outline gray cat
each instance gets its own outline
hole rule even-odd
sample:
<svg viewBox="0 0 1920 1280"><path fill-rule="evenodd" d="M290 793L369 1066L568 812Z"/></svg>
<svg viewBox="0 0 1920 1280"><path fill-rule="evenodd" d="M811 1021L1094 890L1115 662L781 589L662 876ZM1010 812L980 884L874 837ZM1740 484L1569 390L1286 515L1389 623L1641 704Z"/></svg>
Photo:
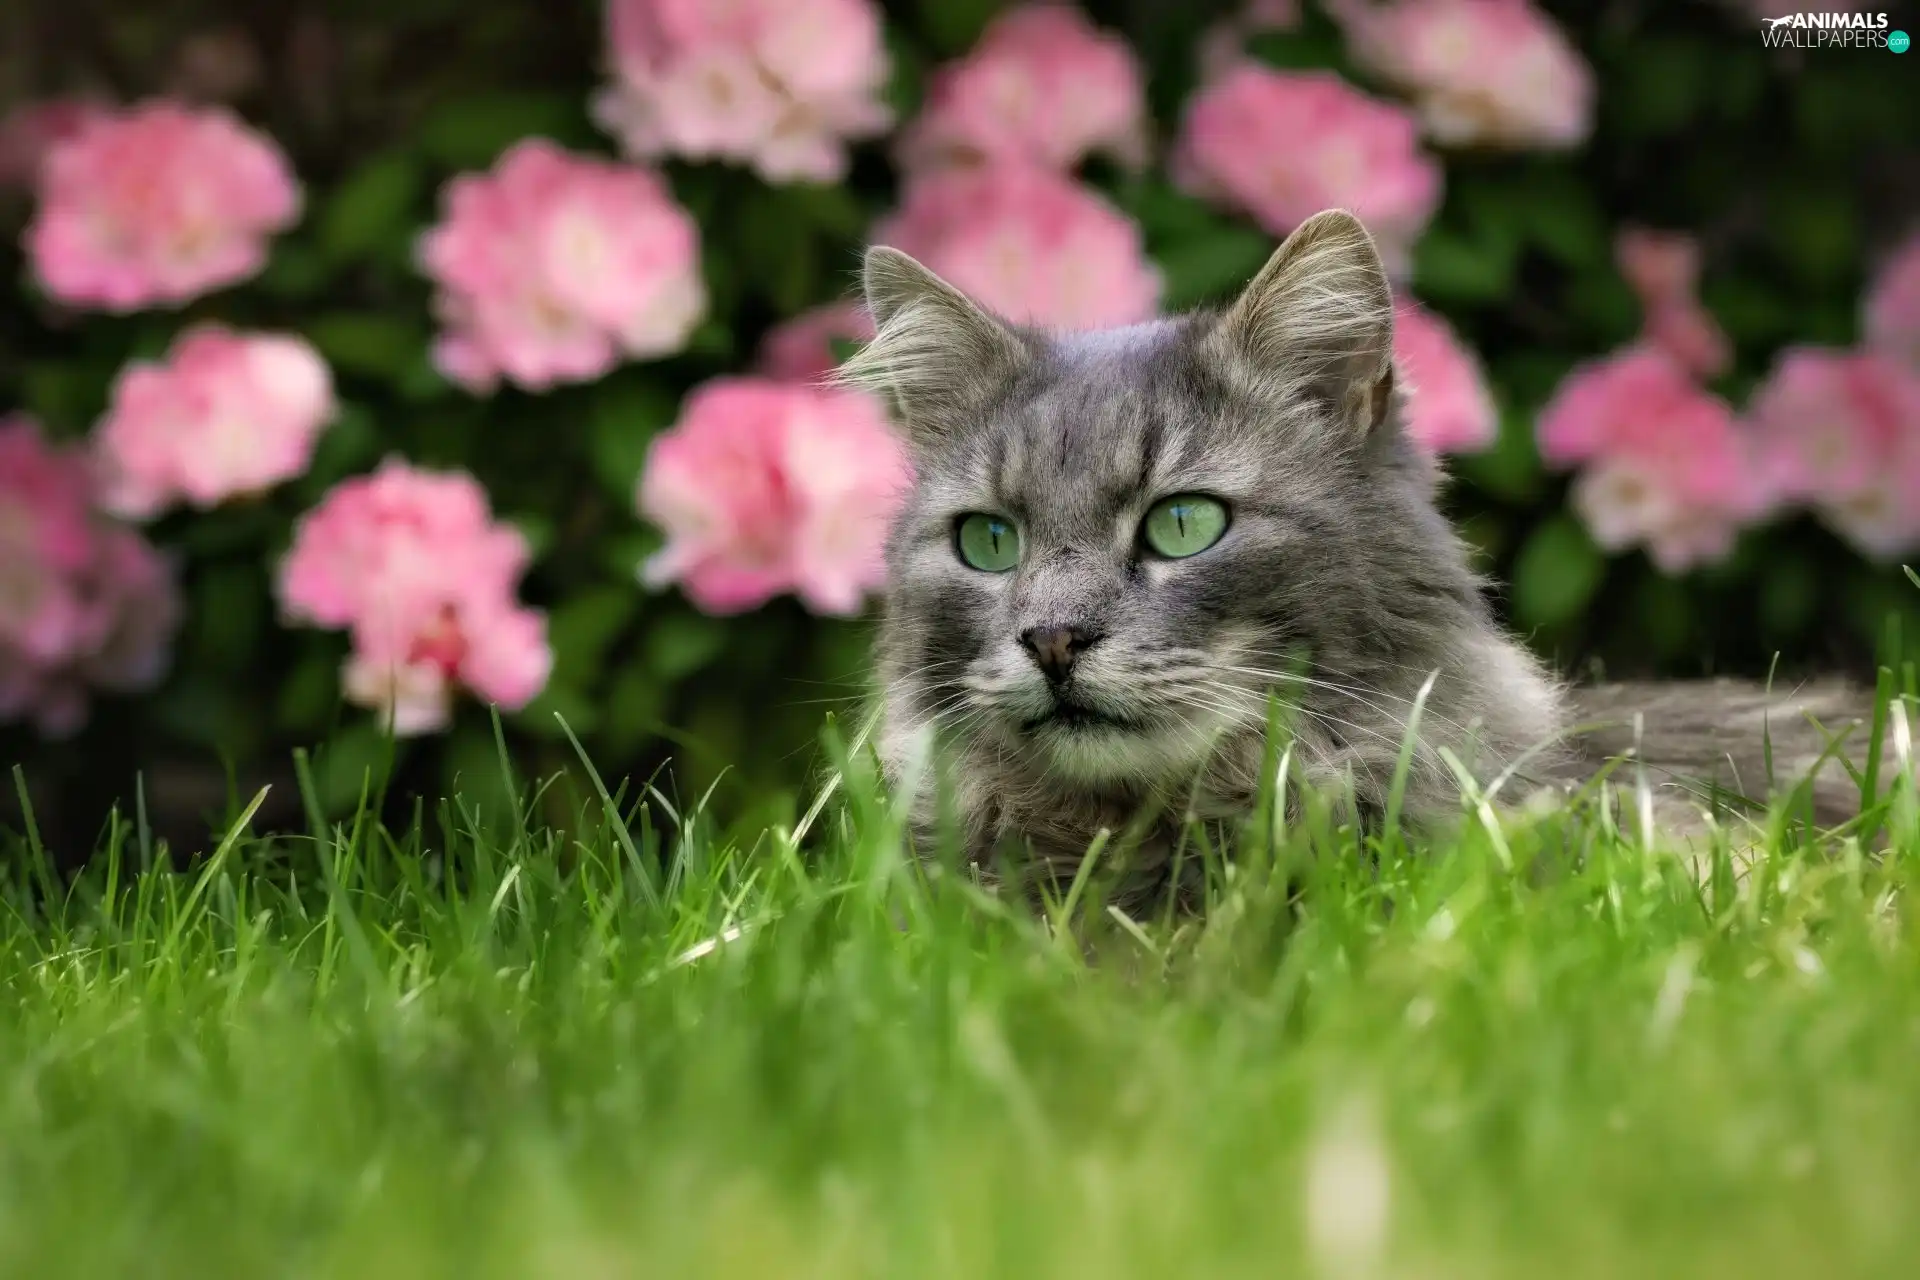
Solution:
<svg viewBox="0 0 1920 1280"><path fill-rule="evenodd" d="M1142 873L1166 859L1178 820L1235 818L1249 810L1261 785L1272 705L1283 706L1293 778L1343 794L1361 816L1383 813L1404 742L1413 742L1402 812L1417 822L1459 812L1462 768L1484 782L1506 770L1533 782L1581 776L1596 753L1567 741L1581 707L1492 617L1463 544L1436 509L1437 467L1406 438L1392 354L1392 295L1372 238L1351 214L1329 210L1299 227L1231 306L1108 331L1052 334L1000 320L903 253L876 247L865 258L865 290L878 332L842 376L890 396L918 477L887 543L888 585L877 667L883 694L877 749L895 782L914 787L923 828L949 819L983 868L1012 841L1054 873L1070 873L1101 828L1119 832L1140 813L1166 814L1133 854ZM1676 706L1646 730L1673 729L1692 776L1713 775L1725 735L1693 741L1725 691ZM1864 700L1845 688L1817 693L1827 717L1858 718ZM1616 726L1630 723L1638 694L1618 688L1596 695ZM1787 698L1775 710L1779 733L1810 737ZM1784 765L1818 756L1817 744L1776 742Z"/></svg>

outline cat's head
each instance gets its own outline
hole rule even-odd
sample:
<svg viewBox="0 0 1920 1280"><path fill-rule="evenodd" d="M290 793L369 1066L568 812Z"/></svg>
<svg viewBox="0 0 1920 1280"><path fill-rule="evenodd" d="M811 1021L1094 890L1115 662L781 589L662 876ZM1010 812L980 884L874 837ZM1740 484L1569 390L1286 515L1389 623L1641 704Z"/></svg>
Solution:
<svg viewBox="0 0 1920 1280"><path fill-rule="evenodd" d="M887 694L896 714L983 742L1011 758L1087 784L1132 784L1190 774L1224 734L1265 724L1269 691L1305 663L1319 680L1359 679L1367 661L1393 662L1407 619L1439 595L1463 608L1475 585L1431 503L1432 465L1403 439L1394 387L1392 294L1371 237L1351 214L1329 211L1300 226L1230 307L1110 331L1064 334L1024 328L991 314L902 252L877 247L866 256L865 285L878 336L848 366L849 379L888 393L914 462L916 482L888 542Z"/></svg>

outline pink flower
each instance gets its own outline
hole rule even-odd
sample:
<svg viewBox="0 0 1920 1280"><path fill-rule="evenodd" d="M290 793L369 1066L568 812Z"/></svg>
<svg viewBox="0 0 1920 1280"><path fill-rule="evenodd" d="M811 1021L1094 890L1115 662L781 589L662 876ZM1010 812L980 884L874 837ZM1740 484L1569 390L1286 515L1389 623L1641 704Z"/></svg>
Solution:
<svg viewBox="0 0 1920 1280"><path fill-rule="evenodd" d="M608 35L613 82L594 101L595 118L634 156L648 159L669 154L747 164L770 182L838 180L847 170L846 141L881 134L891 122L891 112L880 99L890 71L879 11L869 0L608 0Z"/></svg>
<svg viewBox="0 0 1920 1280"><path fill-rule="evenodd" d="M599 378L625 358L653 358L679 351L706 310L697 228L657 175L644 169L573 155L537 137L512 146L489 174L459 176L446 188L444 220L421 238L418 256L423 269L439 287L435 305L446 327L433 352L441 373L478 394L490 393L502 376L530 390Z"/></svg>
<svg viewBox="0 0 1920 1280"><path fill-rule="evenodd" d="M1786 349L1750 403L1749 412L1770 480L1783 497L1812 505L1829 525L1869 555L1889 560L1920 547L1920 373L1878 354L1803 347Z"/></svg>
<svg viewBox="0 0 1920 1280"><path fill-rule="evenodd" d="M1641 303L1644 317L1643 340L1662 351L1697 378L1713 378L1725 371L1732 361L1731 344L1713 316L1698 301L1699 252L1697 242L1689 235L1628 227L1616 235L1615 258L1623 275Z"/></svg>
<svg viewBox="0 0 1920 1280"><path fill-rule="evenodd" d="M21 105L0 119L0 188L12 186L31 188L36 184L41 166L48 152L57 145L75 136L109 111L100 104L86 98L71 97L50 99Z"/></svg>
<svg viewBox="0 0 1920 1280"><path fill-rule="evenodd" d="M1070 329L1096 328L1139 322L1156 313L1160 284L1158 272L1146 258L1138 226L1089 188L1053 171L1025 164L938 171L909 182L900 208L875 228L874 240L906 251L986 306L1012 320Z"/></svg>
<svg viewBox="0 0 1920 1280"><path fill-rule="evenodd" d="M519 605L515 590L531 554L519 532L493 521L484 489L466 473L433 474L392 458L373 474L344 481L297 524L292 548L279 568L279 596L288 622L351 631L354 649L343 673L343 690L350 701L377 709L397 736L429 732L446 726L456 685L511 711L521 708L544 688L552 665L543 616Z"/></svg>
<svg viewBox="0 0 1920 1280"><path fill-rule="evenodd" d="M971 54L936 74L922 115L907 129L898 148L902 168L927 169L953 163L1025 161L1068 170L1089 154L1105 152L1132 168L1145 162L1146 108L1142 70L1126 41L1096 29L1077 9L1044 1L1009 10L992 22Z"/></svg>
<svg viewBox="0 0 1920 1280"><path fill-rule="evenodd" d="M1537 428L1543 457L1553 465L1582 467L1573 489L1573 504L1599 544L1612 552L1643 544L1659 567L1670 574L1721 557L1729 551L1739 530L1766 512L1771 498L1749 440L1742 435L1727 404L1698 387L1672 359L1652 348L1636 347L1582 367L1569 376L1542 413Z"/></svg>
<svg viewBox="0 0 1920 1280"><path fill-rule="evenodd" d="M116 514L132 519L149 519L180 500L205 510L233 497L256 494L305 473L322 430L335 412L330 370L304 339L280 334L240 335L213 324L195 325L176 340L164 363L137 362L124 369L114 386L109 411L97 430L96 447L105 477L104 505Z"/></svg>
<svg viewBox="0 0 1920 1280"><path fill-rule="evenodd" d="M18 417L0 420L0 722L31 717L46 736L65 736L85 723L89 688L128 691L150 687L164 672L180 611L170 566L135 533L100 518L93 509L89 470L81 454L49 445L30 421Z"/></svg>
<svg viewBox="0 0 1920 1280"><path fill-rule="evenodd" d="M813 383L820 382L841 363L831 345L837 340L863 343L874 337L873 321L862 303L848 302L817 307L773 328L764 337L759 352L759 373L772 379Z"/></svg>
<svg viewBox="0 0 1920 1280"><path fill-rule="evenodd" d="M1190 100L1174 161L1175 177L1186 190L1248 212L1266 231L1281 237L1318 211L1338 206L1355 212L1376 236L1390 269L1399 270L1439 204L1442 178L1440 167L1419 149L1417 121L1408 111L1361 93L1328 71L1281 72L1245 61L1236 65Z"/></svg>
<svg viewBox="0 0 1920 1280"><path fill-rule="evenodd" d="M1884 263L1869 291L1865 305L1865 329L1869 344L1913 369L1920 370L1920 231L1915 231Z"/></svg>
<svg viewBox="0 0 1920 1280"><path fill-rule="evenodd" d="M190 109L162 100L97 120L49 150L40 177L40 206L24 240L33 269L48 294L62 303L125 312L149 306L177 304L254 275L266 261L267 239L295 223L302 203L299 185L278 148L221 107Z"/></svg>
<svg viewBox="0 0 1920 1280"><path fill-rule="evenodd" d="M1394 351L1408 398L1408 431L1412 438L1431 452L1469 452L1488 446L1498 434L1498 416L1477 355L1462 344L1448 322L1408 297L1396 303Z"/></svg>
<svg viewBox="0 0 1920 1280"><path fill-rule="evenodd" d="M1346 0L1332 7L1346 32L1353 57L1361 68L1413 96L1429 133L1440 145L1564 149L1582 144L1593 128L1594 81L1590 68L1557 25L1528 0L1397 0L1381 5L1359 0Z"/></svg>
<svg viewBox="0 0 1920 1280"><path fill-rule="evenodd" d="M816 613L851 615L884 580L883 547L888 522L909 480L908 464L877 399L860 393L738 376L710 381L690 394L678 424L654 440L639 489L638 509L667 533L667 545L644 566L643 580L655 588L677 581L700 609L721 615L752 609L781 592L794 591Z"/></svg>

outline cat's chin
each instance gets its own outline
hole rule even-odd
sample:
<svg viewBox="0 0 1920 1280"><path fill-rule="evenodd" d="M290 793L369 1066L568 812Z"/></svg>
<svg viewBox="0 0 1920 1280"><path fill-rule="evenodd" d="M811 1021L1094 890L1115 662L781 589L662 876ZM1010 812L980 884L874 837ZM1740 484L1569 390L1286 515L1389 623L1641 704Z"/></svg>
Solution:
<svg viewBox="0 0 1920 1280"><path fill-rule="evenodd" d="M1151 727L1100 717L1053 717L1026 727L1024 734L1054 776L1089 785L1152 785L1187 776L1199 769L1213 752L1217 737L1199 726Z"/></svg>

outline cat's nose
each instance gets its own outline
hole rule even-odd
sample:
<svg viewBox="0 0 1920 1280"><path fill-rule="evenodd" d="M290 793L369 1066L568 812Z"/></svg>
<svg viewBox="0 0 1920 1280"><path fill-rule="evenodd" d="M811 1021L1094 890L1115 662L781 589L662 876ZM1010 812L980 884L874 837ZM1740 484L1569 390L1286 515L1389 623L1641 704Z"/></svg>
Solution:
<svg viewBox="0 0 1920 1280"><path fill-rule="evenodd" d="M1083 628L1068 626L1031 627L1020 634L1021 643L1035 662L1052 682L1062 682L1068 677L1081 654L1100 638L1098 634Z"/></svg>

